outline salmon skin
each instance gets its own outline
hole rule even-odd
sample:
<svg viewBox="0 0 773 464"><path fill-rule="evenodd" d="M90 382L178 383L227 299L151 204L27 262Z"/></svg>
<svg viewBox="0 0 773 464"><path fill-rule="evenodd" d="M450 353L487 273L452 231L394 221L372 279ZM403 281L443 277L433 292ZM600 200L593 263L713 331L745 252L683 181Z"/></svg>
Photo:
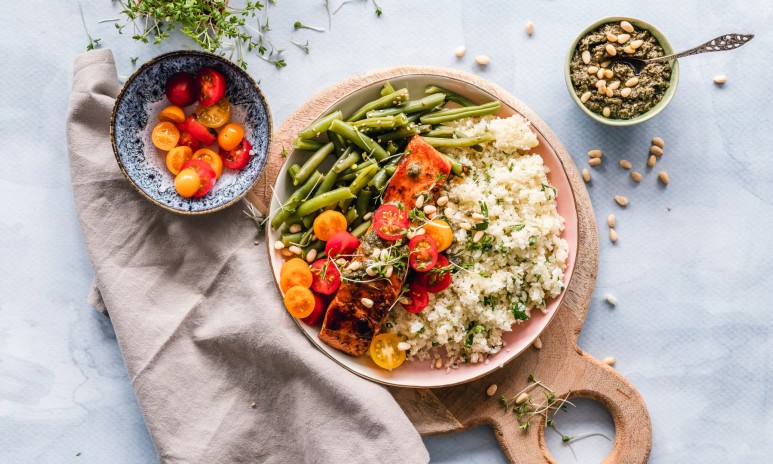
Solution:
<svg viewBox="0 0 773 464"><path fill-rule="evenodd" d="M319 338L328 345L353 356L360 356L367 352L374 336L378 334L389 312L399 298L407 273L407 240L385 241L370 228L363 237L352 261L361 264L356 271L344 271L341 284L325 315ZM433 147L428 144L419 136L414 136L406 147L406 151L384 193L383 203L394 203L409 210L414 208L417 194L424 193L431 197L444 183L451 171L451 163ZM389 279L382 273L376 276L368 276L364 271L376 262L372 257L374 248L390 250L390 256L400 256L400 262L392 263L394 270ZM373 301L372 307L365 306L362 302L364 298Z"/></svg>

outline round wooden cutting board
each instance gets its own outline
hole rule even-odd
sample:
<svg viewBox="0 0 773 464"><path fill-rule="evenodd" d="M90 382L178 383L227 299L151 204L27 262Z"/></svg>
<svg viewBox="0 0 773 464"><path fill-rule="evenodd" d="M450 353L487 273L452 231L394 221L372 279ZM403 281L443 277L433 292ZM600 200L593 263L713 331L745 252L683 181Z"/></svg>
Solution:
<svg viewBox="0 0 773 464"><path fill-rule="evenodd" d="M498 400L501 395L512 397L527 386L529 374L551 387L557 396L585 397L596 400L609 410L614 420L616 435L612 450L603 463L644 463L649 459L652 440L651 422L643 399L633 386L615 370L585 353L576 345L593 293L598 263L598 241L592 206L583 182L570 156L549 128L531 110L502 88L475 75L444 68L417 66L405 66L386 69L350 78L318 94L287 119L275 134L263 176L246 198L261 211L266 212L270 203L273 185L284 161L282 154L284 147L291 148L296 133L321 115L332 105L350 93L373 83L409 74L431 74L463 80L490 93L528 119L536 130L548 141L563 163L575 197L579 227L579 243L574 275L555 316L540 337L543 346L541 350L531 348L498 370L482 378L457 386L434 389L414 389L390 387L390 391L420 433L426 435L455 432L483 424L490 424L508 459L514 463L555 462L547 449L544 437L545 425L543 420L533 420L531 430L520 431L514 414L504 412ZM490 398L485 392L492 383L499 385L496 394Z"/></svg>

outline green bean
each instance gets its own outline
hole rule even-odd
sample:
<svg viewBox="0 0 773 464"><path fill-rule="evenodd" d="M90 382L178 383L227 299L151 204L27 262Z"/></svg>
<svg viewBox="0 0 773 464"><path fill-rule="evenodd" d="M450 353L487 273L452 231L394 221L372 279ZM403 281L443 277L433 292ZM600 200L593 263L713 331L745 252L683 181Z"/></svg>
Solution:
<svg viewBox="0 0 773 464"><path fill-rule="evenodd" d="M377 190L381 190L386 183L389 175L385 167L379 170L369 183L369 187L372 187Z"/></svg>
<svg viewBox="0 0 773 464"><path fill-rule="evenodd" d="M412 100L395 107L381 110L370 111L367 115L368 118L374 117L393 116L401 113L410 114L432 109L440 105L442 105L445 100L445 94L434 94L422 98L418 100Z"/></svg>
<svg viewBox="0 0 773 464"><path fill-rule="evenodd" d="M379 163L373 158L369 158L362 162L357 164L353 165L346 170L342 172L342 175L349 175L355 173L364 169L372 165L378 165Z"/></svg>
<svg viewBox="0 0 773 464"><path fill-rule="evenodd" d="M281 240L285 247L300 243L303 236L303 232L296 233L286 234L281 235Z"/></svg>
<svg viewBox="0 0 773 464"><path fill-rule="evenodd" d="M476 105L472 101L458 94L443 88L437 86L431 85L425 89L425 94L433 94L442 93L446 95L446 100L454 102L464 107Z"/></svg>
<svg viewBox="0 0 773 464"><path fill-rule="evenodd" d="M307 229L311 229L314 221L317 216L317 214L311 214L303 217L301 220L303 227Z"/></svg>
<svg viewBox="0 0 773 464"><path fill-rule="evenodd" d="M312 140L296 138L293 143L294 148L300 150L315 151L322 147L322 143Z"/></svg>
<svg viewBox="0 0 773 464"><path fill-rule="evenodd" d="M333 186L336 182L338 178L339 173L332 169L331 168L323 178L316 193L319 194L325 193L331 190Z"/></svg>
<svg viewBox="0 0 773 464"><path fill-rule="evenodd" d="M413 113L408 115L408 120L409 124L417 122L423 116L433 111L434 111L435 107L431 109L427 110Z"/></svg>
<svg viewBox="0 0 773 464"><path fill-rule="evenodd" d="M295 215L302 217L320 209L339 202L343 200L355 197L349 189L350 188L342 187L316 196L306 201L299 206L295 212Z"/></svg>
<svg viewBox="0 0 773 464"><path fill-rule="evenodd" d="M289 216L296 212L299 205L309 197L322 178L322 173L316 172L311 175L307 181L293 193L283 206L276 210L273 217L270 222L272 229L276 230Z"/></svg>
<svg viewBox="0 0 773 464"><path fill-rule="evenodd" d="M456 175L460 176L464 172L464 168L462 164L456 159L450 156L444 154L443 156L450 162L451 162L451 172Z"/></svg>
<svg viewBox="0 0 773 464"><path fill-rule="evenodd" d="M315 137L319 134L325 132L329 129L331 122L337 120L342 120L342 112L337 111L317 120L310 125L299 132L298 137L302 139L309 139Z"/></svg>
<svg viewBox="0 0 773 464"><path fill-rule="evenodd" d="M332 169L338 173L343 172L359 161L361 157L360 153L354 150L353 147L349 147L345 153L337 160Z"/></svg>
<svg viewBox="0 0 773 464"><path fill-rule="evenodd" d="M389 94L383 96L364 105L350 116L346 121L349 122L357 121L365 117L368 112L398 105L408 100L409 94L407 89L401 89Z"/></svg>
<svg viewBox="0 0 773 464"><path fill-rule="evenodd" d="M298 175L296 174L300 171L300 167L298 164L294 164L288 168L288 173L293 179Z"/></svg>
<svg viewBox="0 0 773 464"><path fill-rule="evenodd" d="M409 138L417 134L428 131L431 126L427 125L420 125L412 124L405 127L403 127L392 132L382 134L375 136L379 143L380 142Z"/></svg>
<svg viewBox="0 0 773 464"><path fill-rule="evenodd" d="M369 229L372 222L372 220L369 220L362 223L354 229L353 229L351 233L356 237L359 238L363 236L368 230Z"/></svg>
<svg viewBox="0 0 773 464"><path fill-rule="evenodd" d="M500 102L496 101L494 102L490 102L479 106L465 107L439 111L431 113L420 118L421 122L425 124L436 124L464 118L493 114L499 111L500 106Z"/></svg>
<svg viewBox="0 0 773 464"><path fill-rule="evenodd" d="M397 153L399 149L398 145L396 144L392 141L388 141L386 149L389 154L393 155Z"/></svg>
<svg viewBox="0 0 773 464"><path fill-rule="evenodd" d="M294 185L297 185L305 181L324 161L333 150L334 146L332 142L329 142L307 159L294 178Z"/></svg>
<svg viewBox="0 0 773 464"><path fill-rule="evenodd" d="M428 137L423 137L426 142L434 147L442 147L446 148L461 147L467 147L483 143L489 142L494 140L494 136L488 132L481 135L463 138L450 138Z"/></svg>
<svg viewBox="0 0 773 464"><path fill-rule="evenodd" d="M387 157L388 153L378 144L374 140L358 131L352 125L336 120L331 124L330 129L349 140L369 154L372 154L379 161Z"/></svg>
<svg viewBox="0 0 773 464"><path fill-rule="evenodd" d="M350 207L344 216L345 216L348 225L350 225L357 219L358 215L356 208L357 207Z"/></svg>
<svg viewBox="0 0 773 464"><path fill-rule="evenodd" d="M352 194L357 195L361 190L367 186L369 181L374 177L378 170L378 166L371 166L359 172L356 177L352 182L349 189ZM342 210L346 210L350 205L353 199L349 198L339 202L339 206Z"/></svg>
<svg viewBox="0 0 773 464"><path fill-rule="evenodd" d="M364 220L362 218L366 213L369 205L373 195L373 191L368 188L364 189L358 194L354 209L356 210L357 214L357 219L354 223L350 224L353 227L355 227Z"/></svg>
<svg viewBox="0 0 773 464"><path fill-rule="evenodd" d="M392 165L389 165L384 168L389 176L393 175L396 170L396 166Z"/></svg>
<svg viewBox="0 0 773 464"><path fill-rule="evenodd" d="M444 126L440 126L424 133L423 136L426 137L451 137L456 134L456 129L450 127Z"/></svg>
<svg viewBox="0 0 773 464"><path fill-rule="evenodd" d="M298 243L298 246L302 247L306 246L312 242L312 237L314 233L313 229L309 229L304 231L301 239Z"/></svg>
<svg viewBox="0 0 773 464"><path fill-rule="evenodd" d="M381 93L380 91L381 96L385 96L395 92L395 90L392 85L389 81L387 81L382 88Z"/></svg>
<svg viewBox="0 0 773 464"><path fill-rule="evenodd" d="M336 156L340 156L346 149L346 143L344 139L339 135L331 131L327 131L328 140L332 141L335 149L334 152Z"/></svg>
<svg viewBox="0 0 773 464"><path fill-rule="evenodd" d="M378 163L374 159L370 159L358 165L357 168L348 170L339 176L338 181L351 181L364 170L374 166L378 167Z"/></svg>
<svg viewBox="0 0 773 464"><path fill-rule="evenodd" d="M362 119L351 123L353 127L364 128L387 129L404 126L408 123L406 114L401 113L395 116L391 116L372 118Z"/></svg>

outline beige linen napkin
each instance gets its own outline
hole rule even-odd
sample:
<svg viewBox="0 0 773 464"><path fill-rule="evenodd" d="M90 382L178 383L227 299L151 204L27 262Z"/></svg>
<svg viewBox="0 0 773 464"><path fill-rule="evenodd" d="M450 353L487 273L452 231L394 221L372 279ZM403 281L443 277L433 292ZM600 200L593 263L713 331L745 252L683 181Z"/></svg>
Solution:
<svg viewBox="0 0 773 464"><path fill-rule="evenodd" d="M357 377L331 361L304 337L284 309L270 274L263 238L256 247L254 225L242 214L243 204L203 217L184 217L162 210L141 197L123 177L112 152L108 125L118 88L115 65L109 49L85 53L75 61L73 89L67 122L67 133L73 189L84 240L95 273L95 285L89 300L110 314L135 393L162 463L306 462L323 463L377 462L382 463L424 463L429 459L419 435L385 388Z"/></svg>

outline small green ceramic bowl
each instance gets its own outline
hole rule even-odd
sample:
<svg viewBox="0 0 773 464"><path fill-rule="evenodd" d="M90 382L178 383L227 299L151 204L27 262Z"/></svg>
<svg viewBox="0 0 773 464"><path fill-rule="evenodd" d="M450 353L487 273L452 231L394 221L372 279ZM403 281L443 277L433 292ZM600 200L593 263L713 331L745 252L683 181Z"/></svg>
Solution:
<svg viewBox="0 0 773 464"><path fill-rule="evenodd" d="M672 73L669 87L660 102L644 114L631 119L610 119L594 112L587 108L576 94L571 79L570 66L577 44L589 33L601 25L608 23L618 23L624 20L628 21L637 29L647 29L657 39L667 55L675 52L672 45L661 31L647 22L635 18L625 17L607 17L594 22L582 31L572 42L566 56L564 68L566 84L570 95L579 108L586 114L600 123L613 126L632 126L648 120L660 113L671 101L677 89L679 69L677 60L671 60Z"/></svg>

